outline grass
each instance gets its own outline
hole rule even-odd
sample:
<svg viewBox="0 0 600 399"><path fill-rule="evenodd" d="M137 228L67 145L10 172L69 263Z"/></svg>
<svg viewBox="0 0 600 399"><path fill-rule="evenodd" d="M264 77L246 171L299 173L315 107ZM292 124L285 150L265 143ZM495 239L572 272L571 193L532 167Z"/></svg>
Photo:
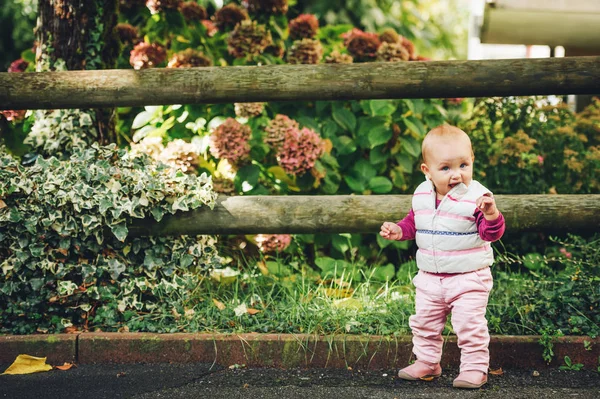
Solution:
<svg viewBox="0 0 600 399"><path fill-rule="evenodd" d="M206 277L197 288L193 301L177 312L184 316L176 320L177 330L193 332L246 333L364 334L389 336L410 334L408 320L414 310L414 290L408 273L405 278L384 282L365 276L361 282L355 283L345 274L338 278L323 279L308 270L281 276L266 272L263 268L256 266L245 273L227 277ZM491 293L487 316L491 334L506 335L538 335L544 326L573 335L596 335L600 328L594 320L598 313L593 309L584 307L581 295L571 295L572 299L580 302L565 303L564 297L556 294L565 281L546 279L516 272L510 272L494 267L495 286ZM451 334L453 330L449 320L443 334ZM554 297L548 297L548 293L556 293ZM563 312L555 316L554 311Z"/></svg>

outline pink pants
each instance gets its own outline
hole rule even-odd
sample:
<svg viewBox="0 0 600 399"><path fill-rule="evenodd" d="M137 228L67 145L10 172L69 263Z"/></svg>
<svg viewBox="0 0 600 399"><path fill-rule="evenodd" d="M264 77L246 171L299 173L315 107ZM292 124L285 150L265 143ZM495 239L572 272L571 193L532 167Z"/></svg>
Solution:
<svg viewBox="0 0 600 399"><path fill-rule="evenodd" d="M441 359L443 342L442 334L446 321L448 313L452 313L451 322L458 339L458 346L461 351L461 360L460 371L476 370L487 373L489 365L489 352L488 347L490 339L485 316L489 293L492 288L493 284L490 268L486 268L462 274L442 275L420 271L413 280L416 290L416 314L410 317L409 322L413 335L413 351L417 359L431 363L439 363Z"/></svg>

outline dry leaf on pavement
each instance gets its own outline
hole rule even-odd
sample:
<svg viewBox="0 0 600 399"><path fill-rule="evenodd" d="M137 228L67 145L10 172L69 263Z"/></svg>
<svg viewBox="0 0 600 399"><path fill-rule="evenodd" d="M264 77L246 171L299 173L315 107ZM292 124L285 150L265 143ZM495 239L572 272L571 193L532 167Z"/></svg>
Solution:
<svg viewBox="0 0 600 399"><path fill-rule="evenodd" d="M501 367L500 368L493 370L495 369L490 369L489 372L490 375L503 375L504 373Z"/></svg>
<svg viewBox="0 0 600 399"><path fill-rule="evenodd" d="M76 365L73 365L75 364L65 362L62 366L54 366L54 368L64 371L68 370Z"/></svg>
<svg viewBox="0 0 600 399"><path fill-rule="evenodd" d="M52 365L46 364L46 357L36 357L24 354L18 355L13 364L6 369L3 374L10 374L14 375L21 374L30 374L32 373L48 371L52 369Z"/></svg>

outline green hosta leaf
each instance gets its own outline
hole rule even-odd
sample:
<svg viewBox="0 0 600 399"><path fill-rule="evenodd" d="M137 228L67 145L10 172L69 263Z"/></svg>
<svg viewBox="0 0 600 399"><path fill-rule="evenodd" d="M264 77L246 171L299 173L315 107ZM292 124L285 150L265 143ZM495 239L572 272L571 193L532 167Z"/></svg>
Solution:
<svg viewBox="0 0 600 399"><path fill-rule="evenodd" d="M323 126L321 132L323 138L330 138L336 137L336 135L339 129L339 127L333 120L329 119L323 123Z"/></svg>
<svg viewBox="0 0 600 399"><path fill-rule="evenodd" d="M368 135L370 147L371 149L386 143L392 138L393 133L391 129L385 126L379 126L375 127L369 131Z"/></svg>
<svg viewBox="0 0 600 399"><path fill-rule="evenodd" d="M349 110L345 108L335 108L332 114L333 119L346 131L350 132L354 132L356 125L356 118L354 114Z"/></svg>
<svg viewBox="0 0 600 399"><path fill-rule="evenodd" d="M383 281L388 281L395 277L395 268L393 264L389 263L387 265L383 266L379 266L374 268L371 274L371 277L376 280Z"/></svg>
<svg viewBox="0 0 600 399"><path fill-rule="evenodd" d="M352 168L353 175L362 180L367 181L375 176L376 176L377 172L375 168L368 161L364 159L360 159Z"/></svg>
<svg viewBox="0 0 600 399"><path fill-rule="evenodd" d="M396 107L392 101L388 100L370 100L369 102L370 116L390 116L396 111Z"/></svg>
<svg viewBox="0 0 600 399"><path fill-rule="evenodd" d="M338 143L335 147L337 151L339 155L347 155L352 153L356 151L357 147L356 144L352 138L347 136L341 136L337 138Z"/></svg>
<svg viewBox="0 0 600 399"><path fill-rule="evenodd" d="M347 252L350 248L350 243L348 237L344 235L339 234L332 236L332 243L333 247L342 253L342 254Z"/></svg>
<svg viewBox="0 0 600 399"><path fill-rule="evenodd" d="M405 124L409 130L410 130L422 137L424 137L426 133L426 129L422 122L418 119L413 116L409 116L411 117L403 117L402 119Z"/></svg>
<svg viewBox="0 0 600 399"><path fill-rule="evenodd" d="M403 172L411 174L414 170L415 168L414 163L414 159L403 153L402 153L395 155L395 158Z"/></svg>
<svg viewBox="0 0 600 399"><path fill-rule="evenodd" d="M344 180L350 189L355 192L359 193L363 193L366 189L366 185L364 182L353 177L348 175L346 175L345 177L344 175Z"/></svg>
<svg viewBox="0 0 600 399"><path fill-rule="evenodd" d="M388 151L386 149L384 145L373 148L370 152L369 155L369 160L371 164L377 165L385 162L389 159L390 155Z"/></svg>
<svg viewBox="0 0 600 399"><path fill-rule="evenodd" d="M336 194L339 188L341 181L341 177L339 173L330 169L327 169L326 175L321 186L322 191L326 194Z"/></svg>
<svg viewBox="0 0 600 399"><path fill-rule="evenodd" d="M288 276L292 274L292 271L289 266L283 264L279 262L273 261L266 261L265 264L269 272L270 273L276 276L281 277Z"/></svg>
<svg viewBox="0 0 600 399"><path fill-rule="evenodd" d="M401 138L401 144L403 149L410 155L415 158L419 158L419 157L421 153L421 146L414 138L406 136Z"/></svg>
<svg viewBox="0 0 600 399"><path fill-rule="evenodd" d="M388 193L392 190L393 186L391 180L386 177L381 176L377 176L369 180L368 188L371 189L374 193L381 194Z"/></svg>

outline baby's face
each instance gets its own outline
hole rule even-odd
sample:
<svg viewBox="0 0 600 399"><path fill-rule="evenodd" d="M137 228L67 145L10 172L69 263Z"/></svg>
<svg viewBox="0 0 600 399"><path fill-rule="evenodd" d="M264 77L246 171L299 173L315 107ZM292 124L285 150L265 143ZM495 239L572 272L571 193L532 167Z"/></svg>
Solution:
<svg viewBox="0 0 600 399"><path fill-rule="evenodd" d="M425 156L426 162L422 164L422 169L425 174L429 176L435 187L438 199L442 199L452 188L461 183L469 186L472 180L473 168L473 163L472 148L468 138L456 137L449 138L435 138L429 147Z"/></svg>

